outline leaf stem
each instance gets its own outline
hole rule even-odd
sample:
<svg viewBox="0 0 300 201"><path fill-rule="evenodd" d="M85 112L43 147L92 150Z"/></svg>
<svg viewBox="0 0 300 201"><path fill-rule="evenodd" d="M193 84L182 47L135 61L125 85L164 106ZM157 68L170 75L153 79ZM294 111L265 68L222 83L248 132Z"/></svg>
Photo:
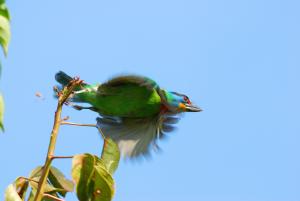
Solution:
<svg viewBox="0 0 300 201"><path fill-rule="evenodd" d="M39 179L38 187L36 195L34 199L34 201L41 201L44 195L45 186L48 176L50 168L54 153L57 137L61 121L61 119L62 107L72 93L75 87L78 87L83 82L77 78L78 79L74 79L66 86L65 86L61 92L59 92L58 98L58 102L57 107L54 118L54 123L50 138L46 160L44 165L43 168L40 180Z"/></svg>

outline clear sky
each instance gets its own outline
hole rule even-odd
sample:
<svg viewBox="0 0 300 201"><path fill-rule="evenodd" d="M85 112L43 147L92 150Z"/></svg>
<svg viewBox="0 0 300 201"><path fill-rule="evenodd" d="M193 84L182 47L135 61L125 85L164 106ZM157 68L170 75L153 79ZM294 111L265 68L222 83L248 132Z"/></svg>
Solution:
<svg viewBox="0 0 300 201"><path fill-rule="evenodd" d="M55 85L54 74L60 69L72 75L78 75L88 83L103 82L114 75L122 73L134 73L148 76L157 81L161 87L186 94L205 111L200 113L186 114L179 123L177 131L171 134L167 141L160 143L163 150L162 154L153 154L152 160L139 163L133 163L122 161L115 175L116 189L115 201L202 201L300 201L300 195L300 122L300 95L299 91L300 77L300 1L294 0L153 0L149 1L131 0L92 0L88 1L60 0L28 0L24 1L8 1L12 20L12 39L7 60L1 59L3 66L1 81L1 89L4 94L6 103L5 124L6 132L0 135L0 192L2 197L7 185L20 175L27 176L33 168L44 163L56 104L52 96L52 86ZM100 154L102 142L96 130L91 128L62 127L59 135L56 152L57 155L70 155L87 152ZM71 117L71 122L94 123L97 113L75 111L71 108L65 108L63 114ZM53 163L70 178L71 160L60 160ZM35 98L35 92L40 92L44 98ZM75 195L69 195L66 200L76 200Z"/></svg>

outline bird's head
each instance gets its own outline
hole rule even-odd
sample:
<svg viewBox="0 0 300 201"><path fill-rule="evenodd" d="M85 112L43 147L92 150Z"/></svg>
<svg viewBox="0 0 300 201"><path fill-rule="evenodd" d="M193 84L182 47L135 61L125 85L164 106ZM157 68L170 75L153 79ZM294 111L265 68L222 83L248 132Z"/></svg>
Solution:
<svg viewBox="0 0 300 201"><path fill-rule="evenodd" d="M188 97L186 95L175 92L164 92L165 96L164 97L166 106L170 111L175 112L198 112L202 111L202 109L192 104L192 103Z"/></svg>

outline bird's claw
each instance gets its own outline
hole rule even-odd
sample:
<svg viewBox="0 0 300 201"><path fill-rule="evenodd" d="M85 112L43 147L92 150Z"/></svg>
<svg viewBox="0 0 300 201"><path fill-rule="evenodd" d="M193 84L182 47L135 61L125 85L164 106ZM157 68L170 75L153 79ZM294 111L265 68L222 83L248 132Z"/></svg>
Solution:
<svg viewBox="0 0 300 201"><path fill-rule="evenodd" d="M78 105L72 105L73 108L80 111L81 110L84 108Z"/></svg>
<svg viewBox="0 0 300 201"><path fill-rule="evenodd" d="M79 82L79 84L82 84L83 83L83 79L82 81L79 76L75 76L73 79L74 82Z"/></svg>
<svg viewBox="0 0 300 201"><path fill-rule="evenodd" d="M76 84L81 85L83 83L83 79L82 81L79 76L75 76L70 82L69 85L73 84L74 83L78 83Z"/></svg>
<svg viewBox="0 0 300 201"><path fill-rule="evenodd" d="M62 94L60 90L59 90L57 86L54 86L53 89L56 94L57 97L60 97Z"/></svg>
<svg viewBox="0 0 300 201"><path fill-rule="evenodd" d="M66 121L70 119L70 117L68 116L66 116L62 118L61 121Z"/></svg>
<svg viewBox="0 0 300 201"><path fill-rule="evenodd" d="M73 79L77 81L81 79L80 78L79 76L75 76Z"/></svg>

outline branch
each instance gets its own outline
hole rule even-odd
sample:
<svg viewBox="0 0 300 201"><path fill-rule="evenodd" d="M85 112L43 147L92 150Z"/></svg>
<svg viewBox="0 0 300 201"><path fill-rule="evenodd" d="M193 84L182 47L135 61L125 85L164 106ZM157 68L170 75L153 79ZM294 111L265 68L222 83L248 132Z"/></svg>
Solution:
<svg viewBox="0 0 300 201"><path fill-rule="evenodd" d="M49 194L44 194L43 197L47 197L56 201L64 201L64 200Z"/></svg>
<svg viewBox="0 0 300 201"><path fill-rule="evenodd" d="M23 177L18 177L27 181L31 181L37 183L39 182L36 180L34 180L29 178Z"/></svg>
<svg viewBox="0 0 300 201"><path fill-rule="evenodd" d="M43 167L42 174L38 184L38 187L36 195L34 199L34 201L41 201L44 195L45 186L48 176L50 168L51 163L53 158L56 142L57 137L61 121L61 117L62 107L68 99L69 97L72 93L75 88L79 86L83 82L77 78L71 81L68 85L64 87L62 91L59 92L58 97L58 101L57 108L55 113L53 129L52 130L50 139L50 143L49 143L47 155L45 163Z"/></svg>
<svg viewBox="0 0 300 201"><path fill-rule="evenodd" d="M102 129L96 126L98 125L94 124L84 124L69 122L63 121L62 120L61 125L66 125L79 126L92 127L96 127L100 133L103 139L105 139L105 136L102 130L100 130Z"/></svg>
<svg viewBox="0 0 300 201"><path fill-rule="evenodd" d="M69 159L75 157L73 156L52 156L51 158L52 160L57 159Z"/></svg>
<svg viewBox="0 0 300 201"><path fill-rule="evenodd" d="M78 126L93 127L97 127L96 124L84 124L69 122L63 121L62 120L61 125L69 125Z"/></svg>

